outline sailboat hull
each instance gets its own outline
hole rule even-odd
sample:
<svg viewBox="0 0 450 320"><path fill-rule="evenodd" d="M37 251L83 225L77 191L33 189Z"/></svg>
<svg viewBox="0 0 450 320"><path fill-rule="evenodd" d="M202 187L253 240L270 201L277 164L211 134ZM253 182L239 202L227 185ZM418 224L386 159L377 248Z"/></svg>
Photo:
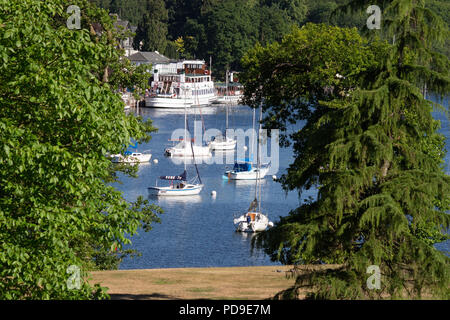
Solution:
<svg viewBox="0 0 450 320"><path fill-rule="evenodd" d="M266 175L269 170L269 166L265 168L261 168L259 174L258 173L258 169L253 169L249 171L239 171L241 172L227 171L225 174L226 177L231 180L250 180L263 179Z"/></svg>
<svg viewBox="0 0 450 320"><path fill-rule="evenodd" d="M233 140L231 139L227 141L217 142L213 141L209 143L209 145L210 149L215 150L234 150L236 146L236 140Z"/></svg>
<svg viewBox="0 0 450 320"><path fill-rule="evenodd" d="M112 155L112 162L117 163L137 163L148 162L151 160L152 154L133 153L132 155L124 156L120 154Z"/></svg>
<svg viewBox="0 0 450 320"><path fill-rule="evenodd" d="M149 195L156 196L183 196L196 195L200 193L203 187L203 185L187 185L187 186L181 189L177 189L177 188L173 186L165 187L149 187L148 190Z"/></svg>
<svg viewBox="0 0 450 320"><path fill-rule="evenodd" d="M269 227L273 226L273 223L269 221L267 216L259 212L248 212L233 221L236 226L236 231L241 232L258 232L265 231ZM250 221L247 220L248 217L252 217Z"/></svg>
<svg viewBox="0 0 450 320"><path fill-rule="evenodd" d="M165 150L165 154L172 157L193 157L192 149L190 147L188 148L182 148L172 147L174 148L169 148ZM211 151L209 147L198 146L194 146L194 155L197 156L212 156Z"/></svg>

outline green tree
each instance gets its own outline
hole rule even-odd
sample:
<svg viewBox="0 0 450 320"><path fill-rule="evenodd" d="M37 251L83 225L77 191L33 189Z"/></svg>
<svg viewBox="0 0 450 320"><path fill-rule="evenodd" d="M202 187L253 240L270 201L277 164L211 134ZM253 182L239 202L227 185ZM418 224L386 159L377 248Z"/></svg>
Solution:
<svg viewBox="0 0 450 320"><path fill-rule="evenodd" d="M433 30L426 28L435 15L424 16L423 5L407 0L403 0L410 6L397 8L398 1L393 1L384 11L394 22L389 27L397 33L395 46L379 41L367 42L360 37L356 30L309 24L285 37L281 43L276 43L264 48L257 46L246 55L242 62L246 70L240 77L246 88L246 102L253 105L262 101L267 114L264 121L266 127L288 130L290 123L305 121L303 128L290 135L284 135L284 143L293 142L295 160L280 180L286 190L298 190L299 194L313 187L318 189L317 198L308 200L288 216L280 219L273 228L257 237L255 244L264 248L274 261L299 264L334 263L341 265L338 269L299 275L295 286L289 293L295 296L297 289L314 285L310 297L323 299L396 297L400 296L419 297L425 293L448 298L449 276L449 258L434 248L431 244L445 238L449 225L450 177L444 173L442 162L444 153L441 135L435 133L440 124L431 117L433 103L425 99L421 93L421 82L426 79L430 90L444 94L449 90L449 62L430 50ZM380 290L370 290L367 286L367 268L371 265L379 265L382 274ZM428 235L424 237L421 231L424 226ZM433 240L427 237L434 231ZM253 98L251 92L258 92Z"/></svg>
<svg viewBox="0 0 450 320"><path fill-rule="evenodd" d="M293 24L290 17L285 10L280 9L277 4L270 6L264 6L258 9L259 21L259 42L264 45L268 43L281 40L283 36L289 32Z"/></svg>
<svg viewBox="0 0 450 320"><path fill-rule="evenodd" d="M143 15L141 20L138 25L134 39L133 46L136 50L145 51L157 51L164 53L167 45L168 25L167 26L168 17L168 13L163 0L146 0L145 12Z"/></svg>
<svg viewBox="0 0 450 320"><path fill-rule="evenodd" d="M197 56L207 56L212 55L214 63L214 69L216 76L224 74L227 66L232 69L237 70L241 69L240 61L245 52L258 42L265 44L281 39L291 28L292 21L286 10L282 9L276 4L261 7L251 1L242 2L235 0L228 0L220 3L204 17L207 21L206 26L206 31L208 39L206 49L207 51L200 52Z"/></svg>
<svg viewBox="0 0 450 320"><path fill-rule="evenodd" d="M142 17L142 12L146 10L146 1L140 0L97 0L97 5L108 10L112 13L118 14L121 19L129 21L131 24L136 25L141 21Z"/></svg>
<svg viewBox="0 0 450 320"><path fill-rule="evenodd" d="M308 12L308 8L307 4L305 0L267 0L261 2L265 5L269 7L276 6L284 10L293 22L300 25L305 21Z"/></svg>
<svg viewBox="0 0 450 320"><path fill-rule="evenodd" d="M223 75L227 65L232 69L239 69L240 63L240 58L251 46L255 44L258 39L259 31L259 25L254 23L255 18L253 10L242 5L241 1L233 0L228 0L220 3L208 16L207 30L209 55L212 55L214 63L214 70L217 75Z"/></svg>
<svg viewBox="0 0 450 320"><path fill-rule="evenodd" d="M116 153L124 152L131 140L148 141L153 128L151 122L124 113L121 97L115 91L141 77L137 73L120 75L126 65L119 49L113 22L104 10L99 10L85 0L70 1L81 8L81 29L70 29L65 25L68 17L66 0L45 1L33 0L0 0L0 245L0 299L84 299L104 296L98 288L87 283L88 269L115 265L122 254L127 254L122 248L139 229L149 230L153 222L158 221L159 208L140 198L132 204L123 199L122 194L108 184L117 180L116 168L105 155L109 152ZM70 286L71 275L76 277L76 270L80 271L80 288ZM135 174L136 167L125 166L120 169L129 174Z"/></svg>

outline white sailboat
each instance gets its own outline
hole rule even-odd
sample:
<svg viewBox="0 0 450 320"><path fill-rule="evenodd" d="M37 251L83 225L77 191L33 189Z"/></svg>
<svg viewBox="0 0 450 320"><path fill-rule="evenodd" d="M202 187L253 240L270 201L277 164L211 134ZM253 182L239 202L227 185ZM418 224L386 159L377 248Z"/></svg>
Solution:
<svg viewBox="0 0 450 320"><path fill-rule="evenodd" d="M234 180L248 180L263 179L269 171L271 163L266 164L258 167L255 167L250 159L245 159L242 161L236 161L232 170L228 170L224 173L223 177L227 179ZM254 133L255 121L255 108L253 111L253 131ZM252 135L252 140L251 145L253 150L254 135ZM258 140L259 142L259 135Z"/></svg>
<svg viewBox="0 0 450 320"><path fill-rule="evenodd" d="M259 177L260 171L257 171L257 176L255 186L255 197L246 213L240 216L233 221L236 226L236 231L241 232L258 232L266 230L269 227L273 227L273 222L269 221L268 216L262 213L261 208L261 183L259 183ZM259 135L258 133L257 152L257 167L259 170L260 164L260 142ZM260 125L259 132L261 129L261 123ZM261 114L262 116L262 109Z"/></svg>
<svg viewBox="0 0 450 320"><path fill-rule="evenodd" d="M211 149L207 146L203 146L193 145L191 146L192 141L190 142L186 140L183 140L179 142L179 143L172 147L165 149L165 154L172 157L192 157L194 153L197 156L207 157L212 156Z"/></svg>
<svg viewBox="0 0 450 320"><path fill-rule="evenodd" d="M270 169L270 163L266 166L259 168L255 168L251 163L247 162L245 163L236 163L232 170L228 170L225 172L224 177L230 180L247 180L264 179Z"/></svg>
<svg viewBox="0 0 450 320"><path fill-rule="evenodd" d="M217 136L211 141L208 144L211 150L234 150L236 146L236 140L229 137L228 138L226 134L225 135L221 135Z"/></svg>
<svg viewBox="0 0 450 320"><path fill-rule="evenodd" d="M172 157L193 157L194 153L197 156L207 157L212 156L211 150L209 146L205 146L192 144L192 138L189 142L186 135L187 127L187 110L185 107L185 134L184 139L172 147L165 149L165 154Z"/></svg>
<svg viewBox="0 0 450 320"><path fill-rule="evenodd" d="M200 180L200 183L190 182L187 181L187 171L185 170L181 175L177 176L161 176L160 179L163 180L170 180L171 184L168 186L158 186L148 187L149 195L156 196L183 196L196 195L200 193L203 187ZM199 176L193 179L199 178ZM180 182L174 182L178 180Z"/></svg>
<svg viewBox="0 0 450 320"><path fill-rule="evenodd" d="M149 195L156 196L185 196L196 195L200 193L203 188L203 185L199 173L197 165L195 161L195 151L194 146L191 139L190 145L191 153L196 170L197 174L195 178L188 182L187 179L186 162L184 162L184 171L181 175L175 176L160 176L160 180L168 180L172 183L168 186L161 186L161 187L157 185L152 187L148 187ZM186 111L185 114L185 125L184 138L183 142L185 146L189 145L187 142L187 122Z"/></svg>
<svg viewBox="0 0 450 320"><path fill-rule="evenodd" d="M227 102L226 104L226 125L225 134L222 134L215 137L208 144L211 150L234 150L236 146L237 140L227 136L228 124L228 110L229 106Z"/></svg>

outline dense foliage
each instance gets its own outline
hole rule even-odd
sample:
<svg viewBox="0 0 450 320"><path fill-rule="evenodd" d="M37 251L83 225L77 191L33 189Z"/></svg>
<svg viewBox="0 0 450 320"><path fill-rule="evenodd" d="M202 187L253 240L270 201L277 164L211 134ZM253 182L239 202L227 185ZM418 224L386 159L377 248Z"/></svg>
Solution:
<svg viewBox="0 0 450 320"><path fill-rule="evenodd" d="M335 263L341 268L297 276L297 284L290 293L295 297L298 288L313 288L310 297L333 299L351 298L420 297L427 294L443 298L449 297L449 258L432 245L446 239L450 221L450 178L444 171L443 160L445 154L442 135L438 134L439 123L433 119L431 112L436 105L424 98L422 89L425 82L429 90L441 94L448 94L450 86L448 58L433 51L434 45L447 31L443 22L420 1L409 0L384 1L386 21L383 31L387 39L396 34L394 45L376 39L369 41L362 39L356 30L310 24L289 34L280 42L264 47L257 45L242 59L245 71L240 77L246 88L246 102L251 105L262 103L267 115L264 120L265 126L285 130L284 143L293 143L295 160L280 180L286 190L298 190L299 194L313 187L318 189L317 199L306 199L304 204L276 223L275 227L257 237L256 245L261 246L276 262L301 264ZM367 267L377 264L381 271L381 287L375 290L367 286ZM303 128L289 135L290 124L305 121ZM351 5L367 6L369 2L354 0Z"/></svg>
<svg viewBox="0 0 450 320"><path fill-rule="evenodd" d="M148 231L151 223L157 221L159 209L141 198L130 204L109 183L117 180L116 169L134 175L136 168L124 166L115 168L105 154L124 152L131 140L148 141L153 128L150 121L144 122L133 115L125 115L123 103L117 89L147 79L149 75L136 70L127 59L122 59L112 21L106 11L98 9L85 0L74 0L69 3L81 7L81 29L68 29L66 22L71 14L67 12L68 2L63 0L46 1L34 0L0 0L0 290L0 299L81 299L94 297L93 287L86 282L88 269L113 267L124 253L122 245L130 243L129 237L142 227ZM77 270L80 271L80 287L76 283ZM101 291L96 291L96 296L101 297Z"/></svg>
<svg viewBox="0 0 450 320"><path fill-rule="evenodd" d="M335 10L341 5L345 4L348 0L194 0L188 1L176 0L90 0L98 5L120 15L121 19L128 20L137 27L139 23L148 26L136 32L140 40L149 36L149 30L153 30L153 37L159 37L159 41L168 42L157 50L172 58L184 57L205 59L207 62L212 57L216 77L222 78L226 67L237 70L241 70L240 60L245 52L258 42L264 45L271 42L281 40L284 35L290 32L292 26L301 26L308 22L319 23L325 23L342 27L356 27L361 30L365 26L368 15L364 8L351 12L340 12L336 14ZM450 27L449 6L448 1L436 0L429 0L426 5L435 10ZM446 43L439 45L438 49L449 56L449 39ZM184 48L180 50L174 42L183 40ZM148 3L158 4L158 9L148 9ZM153 45L145 48L150 49L158 46ZM152 29L151 25L159 26Z"/></svg>

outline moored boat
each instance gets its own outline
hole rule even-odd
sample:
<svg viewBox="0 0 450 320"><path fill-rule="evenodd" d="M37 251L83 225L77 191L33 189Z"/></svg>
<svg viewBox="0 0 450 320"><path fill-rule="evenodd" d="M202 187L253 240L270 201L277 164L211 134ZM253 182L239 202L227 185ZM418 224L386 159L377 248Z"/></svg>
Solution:
<svg viewBox="0 0 450 320"><path fill-rule="evenodd" d="M260 141L258 133L257 152L257 161L255 189L255 197L246 213L233 220L233 221L236 226L236 231L241 232L260 232L265 230L269 227L273 227L273 223L269 220L267 215L262 213L261 206L261 184L259 183L261 171L260 168ZM261 131L262 109L261 107L260 114L260 122L259 131Z"/></svg>
<svg viewBox="0 0 450 320"><path fill-rule="evenodd" d="M111 157L111 161L115 163L139 163L148 162L151 160L152 154L148 153L132 152L125 152L125 154L124 155L120 154L116 154L109 156Z"/></svg>
<svg viewBox="0 0 450 320"><path fill-rule="evenodd" d="M206 63L202 60L185 60L181 61L164 63L157 67L161 70L155 69L150 91L145 98L145 103L146 107L159 108L183 108L187 107L208 105L216 99L214 87L214 83L211 78L210 70L206 70Z"/></svg>
<svg viewBox="0 0 450 320"><path fill-rule="evenodd" d="M231 180L247 180L264 179L264 178L270 169L270 163L260 168L255 167L251 162L246 162L242 163L236 162L232 170L227 170L224 174L224 178L227 178Z"/></svg>
<svg viewBox="0 0 450 320"><path fill-rule="evenodd" d="M191 146L191 143L183 140L182 141L175 145L175 146L168 148L165 149L165 153L167 156L176 157L192 157L195 153L195 156L199 156L203 157L208 156L212 156L211 150L209 146L203 146L195 145L195 144Z"/></svg>
<svg viewBox="0 0 450 320"><path fill-rule="evenodd" d="M158 186L148 187L148 191L149 195L158 196L183 196L196 195L200 193L203 187L203 184L188 183L186 179L187 175L186 169L181 175L177 176L161 176L160 179L163 180L168 180L172 183L168 186ZM178 180L180 182L174 182Z"/></svg>

